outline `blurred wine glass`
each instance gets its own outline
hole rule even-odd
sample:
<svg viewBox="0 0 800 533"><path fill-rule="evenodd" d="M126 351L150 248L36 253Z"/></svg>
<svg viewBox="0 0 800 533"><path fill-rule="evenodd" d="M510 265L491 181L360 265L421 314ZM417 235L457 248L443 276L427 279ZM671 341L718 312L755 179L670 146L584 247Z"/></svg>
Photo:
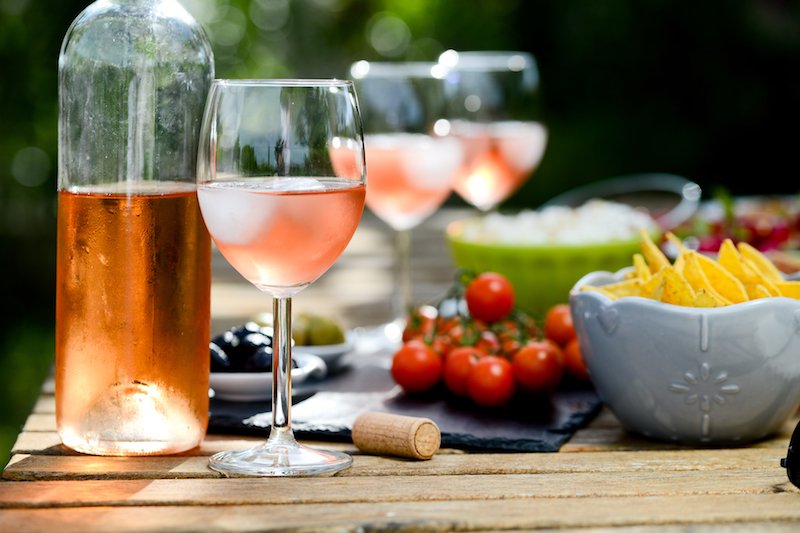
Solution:
<svg viewBox="0 0 800 533"><path fill-rule="evenodd" d="M395 280L392 304L394 320L385 330L391 340L399 340L412 299L410 263L411 230L432 215L450 197L452 175L463 163L464 151L461 142L450 135L449 123L444 119L445 107L446 69L434 62L416 62L396 63L359 61L353 64L350 72L358 94L365 133L364 139L369 178L366 205L375 215L390 226L395 234Z"/></svg>
<svg viewBox="0 0 800 533"><path fill-rule="evenodd" d="M447 68L448 114L450 121L450 134L462 142L466 156L463 165L454 175L452 185L455 192L467 202L484 212L494 209L520 188L537 168L543 156L547 142L548 132L539 115L539 72L534 58L530 53L497 51L481 52L457 52L449 49L440 56L439 63Z"/></svg>

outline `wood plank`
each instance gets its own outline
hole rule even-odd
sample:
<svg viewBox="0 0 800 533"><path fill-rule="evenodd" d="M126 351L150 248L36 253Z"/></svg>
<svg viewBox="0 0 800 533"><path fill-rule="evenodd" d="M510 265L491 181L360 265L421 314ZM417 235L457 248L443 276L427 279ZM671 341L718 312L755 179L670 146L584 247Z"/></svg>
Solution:
<svg viewBox="0 0 800 533"><path fill-rule="evenodd" d="M384 476L411 476L527 474L555 474L695 471L699 472L773 470L786 477L785 469L780 467L780 460L786 452L768 448L740 449L616 452L599 452L588 454L438 454L428 461L354 454L353 467L339 473L338 477ZM220 477L220 474L208 468L206 456L127 457L98 457L83 455L60 456L19 454L6 468L2 475L2 479L20 481L53 480L109 479L210 478Z"/></svg>
<svg viewBox="0 0 800 533"><path fill-rule="evenodd" d="M12 454L36 454L67 455L76 453L61 445L61 440L56 431L23 431L18 437L12 449ZM208 434L204 439L200 447L185 453L189 454L209 456L223 450L256 446L266 440L266 436L226 435ZM303 439L303 443L318 447L344 451L357 451L352 443L325 441L312 441ZM39 421L31 423L38 426Z"/></svg>
<svg viewBox="0 0 800 533"><path fill-rule="evenodd" d="M53 532L68 533L169 531L175 533L198 531L294 531L328 533L347 531L440 532L445 531L512 530L558 528L619 527L683 526L786 522L797 526L800 521L800 507L796 493L758 494L601 498L543 498L537 499L401 502L278 505L214 506L97 507L34 509L4 509L0 516L0 531ZM703 530L692 526L691 531Z"/></svg>
<svg viewBox="0 0 800 533"><path fill-rule="evenodd" d="M480 500L546 498L572 498L593 499L600 498L680 496L722 494L769 494L781 492L800 492L779 469L766 470L730 471L617 472L613 477L604 473L556 474L472 475L442 475L426 478L423 491L419 479L412 476L395 476L389 484L381 477L342 477L282 478L266 480L262 478L122 480L58 481L0 484L0 508L147 505L217 505L308 504L327 503Z"/></svg>
<svg viewBox="0 0 800 533"><path fill-rule="evenodd" d="M55 432L57 429L54 413L37 413L35 411L29 415L23 427L23 431L34 432Z"/></svg>
<svg viewBox="0 0 800 533"><path fill-rule="evenodd" d="M577 431L561 448L560 452L568 453L610 451L666 450L694 449L694 446L675 444L667 442L646 439L630 433L621 427L587 427ZM794 420L786 423L776 435L763 441L747 444L747 446L757 448L788 449L788 444L795 426Z"/></svg>
<svg viewBox="0 0 800 533"><path fill-rule="evenodd" d="M55 414L55 399L54 395L46 394L41 394L37 400L33 408L32 413L43 414Z"/></svg>

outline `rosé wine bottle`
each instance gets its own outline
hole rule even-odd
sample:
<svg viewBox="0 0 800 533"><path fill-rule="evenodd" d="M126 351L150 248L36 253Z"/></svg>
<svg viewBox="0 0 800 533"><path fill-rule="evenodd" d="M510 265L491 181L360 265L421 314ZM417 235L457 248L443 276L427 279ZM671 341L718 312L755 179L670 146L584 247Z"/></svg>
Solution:
<svg viewBox="0 0 800 533"><path fill-rule="evenodd" d="M90 5L75 20L64 38L59 58L59 149L56 329L56 416L58 432L64 445L81 452L100 455L144 455L177 453L199 446L208 426L211 242L198 207L195 176L200 126L207 93L214 75L213 56L204 32L176 0L102 0Z"/></svg>

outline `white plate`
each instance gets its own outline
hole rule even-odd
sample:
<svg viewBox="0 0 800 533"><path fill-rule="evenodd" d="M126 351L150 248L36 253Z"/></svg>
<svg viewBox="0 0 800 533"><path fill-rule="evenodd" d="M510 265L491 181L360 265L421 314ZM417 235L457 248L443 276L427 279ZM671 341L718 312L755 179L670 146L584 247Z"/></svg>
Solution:
<svg viewBox="0 0 800 533"><path fill-rule="evenodd" d="M293 349L295 354L302 353L314 354L324 360L329 370L333 370L341 357L353 349L356 333L350 329L345 332L345 342L343 343L328 345L295 345Z"/></svg>
<svg viewBox="0 0 800 533"><path fill-rule="evenodd" d="M211 372L210 377L210 386L214 393L214 398L230 401L260 401L272 399L272 372L238 372L234 373L218 372ZM327 374L327 365L323 359L313 354L296 351L292 355L299 368L292 369L292 386L299 385L311 376L322 380Z"/></svg>

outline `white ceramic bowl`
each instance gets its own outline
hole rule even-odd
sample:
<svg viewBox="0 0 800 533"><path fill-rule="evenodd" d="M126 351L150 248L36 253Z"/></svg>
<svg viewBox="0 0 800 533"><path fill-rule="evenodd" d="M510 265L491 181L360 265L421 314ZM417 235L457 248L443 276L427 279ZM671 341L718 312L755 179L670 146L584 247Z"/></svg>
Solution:
<svg viewBox="0 0 800 533"><path fill-rule="evenodd" d="M800 301L788 298L767 298L720 308L688 308L637 297L621 298L615 301L595 291L579 291L582 285L599 286L623 279L625 269L616 273L593 272L580 279L570 293L570 306L584 360L598 394L628 430L657 439L687 444L729 444L750 442L773 435L797 410L800 402Z"/></svg>
<svg viewBox="0 0 800 533"><path fill-rule="evenodd" d="M272 393L272 372L211 372L210 377L210 387L214 393L213 397L221 400L245 402L270 400ZM312 376L318 379L324 378L327 374L327 366L321 358L313 354L298 352L293 352L293 358L297 364L298 368L293 368L291 374L292 378L293 392L298 392L293 387L301 384L307 379Z"/></svg>

